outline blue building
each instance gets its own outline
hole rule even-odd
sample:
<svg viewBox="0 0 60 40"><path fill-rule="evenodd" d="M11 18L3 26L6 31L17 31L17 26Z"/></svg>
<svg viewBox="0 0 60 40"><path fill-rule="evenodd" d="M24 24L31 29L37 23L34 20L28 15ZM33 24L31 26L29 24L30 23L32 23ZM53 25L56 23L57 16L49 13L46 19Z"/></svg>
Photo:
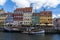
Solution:
<svg viewBox="0 0 60 40"><path fill-rule="evenodd" d="M13 23L13 15L12 17L13 13L5 13L8 15L6 19L5 23Z"/></svg>

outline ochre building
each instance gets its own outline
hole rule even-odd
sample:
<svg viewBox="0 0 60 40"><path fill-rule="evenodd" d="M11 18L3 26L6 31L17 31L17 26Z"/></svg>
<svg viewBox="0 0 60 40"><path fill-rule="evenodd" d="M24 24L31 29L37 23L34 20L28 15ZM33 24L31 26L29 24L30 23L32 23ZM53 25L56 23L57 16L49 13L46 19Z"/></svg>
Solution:
<svg viewBox="0 0 60 40"><path fill-rule="evenodd" d="M41 11L40 14L40 25L44 25L44 26L48 25L52 25L52 12L50 11Z"/></svg>

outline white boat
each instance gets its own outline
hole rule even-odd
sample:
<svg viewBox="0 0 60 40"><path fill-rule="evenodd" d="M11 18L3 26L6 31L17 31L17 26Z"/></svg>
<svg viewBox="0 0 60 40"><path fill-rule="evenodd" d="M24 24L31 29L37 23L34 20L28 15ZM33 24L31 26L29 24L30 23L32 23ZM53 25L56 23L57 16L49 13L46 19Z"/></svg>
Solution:
<svg viewBox="0 0 60 40"><path fill-rule="evenodd" d="M15 31L21 31L17 28L19 27L11 26L9 25L13 25L8 23L5 27L4 25L4 31L10 31L8 32Z"/></svg>
<svg viewBox="0 0 60 40"><path fill-rule="evenodd" d="M19 28L12 28L12 31L16 31L16 32L21 30L17 29Z"/></svg>
<svg viewBox="0 0 60 40"><path fill-rule="evenodd" d="M39 31L34 31L36 32L32 31L27 32L29 31L22 32L24 33L29 34L27 33L32 34L42 34L46 32L43 30Z"/></svg>
<svg viewBox="0 0 60 40"><path fill-rule="evenodd" d="M28 34L44 34L46 32L42 29L38 30L30 30L29 28L29 31L23 31L23 33Z"/></svg>
<svg viewBox="0 0 60 40"><path fill-rule="evenodd" d="M8 32L15 31L17 31L15 32L20 31L18 28L16 28L4 27L4 31L10 31Z"/></svg>
<svg viewBox="0 0 60 40"><path fill-rule="evenodd" d="M11 31L12 29L6 26L4 26L4 31Z"/></svg>

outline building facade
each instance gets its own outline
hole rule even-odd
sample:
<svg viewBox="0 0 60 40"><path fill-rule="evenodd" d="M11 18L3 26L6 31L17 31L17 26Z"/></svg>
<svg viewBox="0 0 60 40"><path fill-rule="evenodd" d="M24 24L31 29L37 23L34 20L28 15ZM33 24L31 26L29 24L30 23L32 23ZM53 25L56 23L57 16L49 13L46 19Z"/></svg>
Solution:
<svg viewBox="0 0 60 40"><path fill-rule="evenodd" d="M7 17L5 23L13 23L13 13L9 12L5 14L7 15Z"/></svg>
<svg viewBox="0 0 60 40"><path fill-rule="evenodd" d="M16 9L14 12L13 16L13 20L15 25L21 25L23 22L23 14L21 10L22 9Z"/></svg>
<svg viewBox="0 0 60 40"><path fill-rule="evenodd" d="M28 8L18 8L14 11L13 18L15 24L18 25L30 25L31 21L32 13L32 8L30 7L26 7Z"/></svg>
<svg viewBox="0 0 60 40"><path fill-rule="evenodd" d="M7 16L3 9L1 9L0 12L0 25L5 25L5 20L7 17Z"/></svg>
<svg viewBox="0 0 60 40"><path fill-rule="evenodd" d="M23 25L31 25L32 21L32 8L30 7L26 8L24 8L23 19Z"/></svg>
<svg viewBox="0 0 60 40"><path fill-rule="evenodd" d="M40 21L39 23L40 19L39 13L33 13L32 18L32 25L39 25Z"/></svg>
<svg viewBox="0 0 60 40"><path fill-rule="evenodd" d="M44 11L40 12L40 25L45 25L45 27L48 23L48 25L52 25L52 12L50 11Z"/></svg>
<svg viewBox="0 0 60 40"><path fill-rule="evenodd" d="M60 30L60 18L54 18L53 20L53 24L55 29Z"/></svg>

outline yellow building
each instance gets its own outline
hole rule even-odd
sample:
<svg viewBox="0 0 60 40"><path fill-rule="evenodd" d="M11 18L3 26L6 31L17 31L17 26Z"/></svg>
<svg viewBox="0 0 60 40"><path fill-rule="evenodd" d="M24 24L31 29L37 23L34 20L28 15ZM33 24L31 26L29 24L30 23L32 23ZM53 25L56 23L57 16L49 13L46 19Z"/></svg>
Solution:
<svg viewBox="0 0 60 40"><path fill-rule="evenodd" d="M52 12L50 11L43 11L41 12L40 13L40 25L44 25L44 26L48 25L52 25Z"/></svg>
<svg viewBox="0 0 60 40"><path fill-rule="evenodd" d="M3 9L1 10L0 11L0 26L5 24L5 20L7 17L7 16Z"/></svg>

